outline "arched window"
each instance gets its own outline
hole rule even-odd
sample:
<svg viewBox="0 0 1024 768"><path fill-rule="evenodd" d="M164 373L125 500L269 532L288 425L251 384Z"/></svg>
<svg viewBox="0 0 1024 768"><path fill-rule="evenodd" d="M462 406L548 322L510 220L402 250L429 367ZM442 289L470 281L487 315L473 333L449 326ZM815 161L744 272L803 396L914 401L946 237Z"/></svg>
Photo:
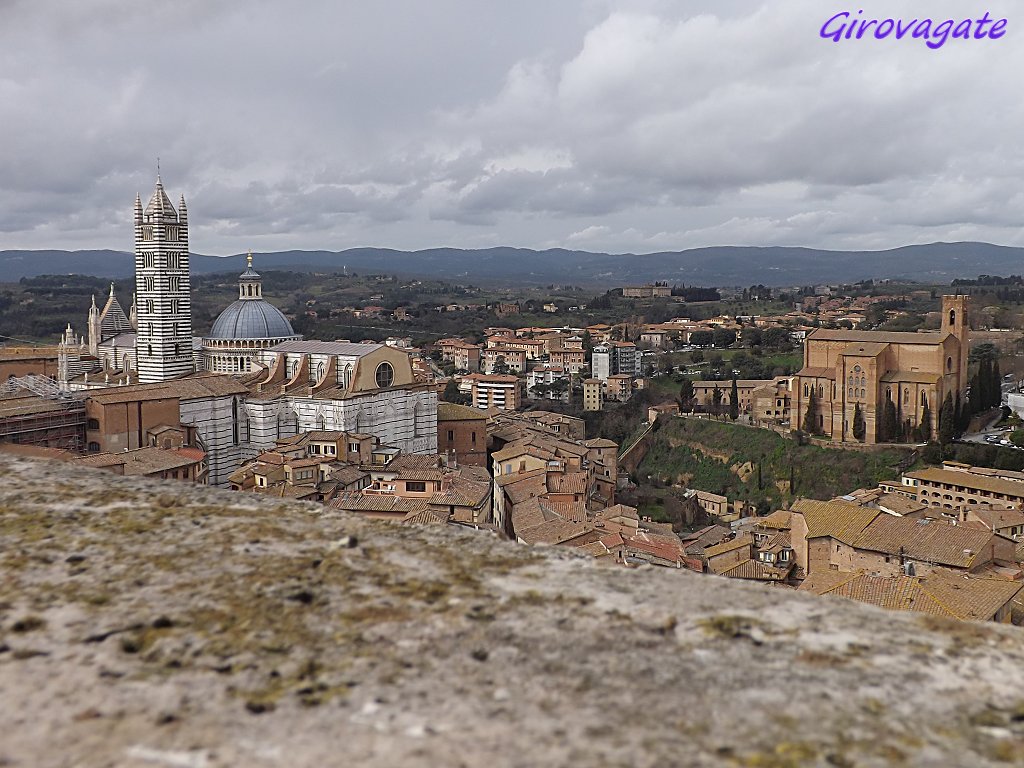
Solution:
<svg viewBox="0 0 1024 768"><path fill-rule="evenodd" d="M805 383L803 389L803 393L805 397L809 397L809 388L808 384Z"/></svg>
<svg viewBox="0 0 1024 768"><path fill-rule="evenodd" d="M235 446L239 445L239 426L238 399L237 397L232 400L232 439Z"/></svg>
<svg viewBox="0 0 1024 768"><path fill-rule="evenodd" d="M848 398L851 399L854 397L854 391L853 387L849 387L848 390Z"/></svg>
<svg viewBox="0 0 1024 768"><path fill-rule="evenodd" d="M88 430L98 430L100 427L99 422L96 418L91 418L87 420L87 426L86 424Z"/></svg>
<svg viewBox="0 0 1024 768"><path fill-rule="evenodd" d="M100 444L94 441L88 443L88 452L92 453L96 453L100 451Z"/></svg>
<svg viewBox="0 0 1024 768"><path fill-rule="evenodd" d="M147 353L150 357L151 356L153 355L153 349L151 344L147 344Z"/></svg>
<svg viewBox="0 0 1024 768"><path fill-rule="evenodd" d="M375 379L376 383L379 388L386 388L391 386L394 382L394 370L390 363L386 362L382 362L378 366L375 373Z"/></svg>
<svg viewBox="0 0 1024 768"><path fill-rule="evenodd" d="M951 357L947 357L946 366L947 373L951 372L952 370L952 357L950 356Z"/></svg>
<svg viewBox="0 0 1024 768"><path fill-rule="evenodd" d="M886 390L886 397L887 401L892 399L892 394L891 387L887 387Z"/></svg>
<svg viewBox="0 0 1024 768"><path fill-rule="evenodd" d="M909 393L909 388L904 387L904 391L903 396L903 401L904 403L908 403L910 402Z"/></svg>
<svg viewBox="0 0 1024 768"><path fill-rule="evenodd" d="M955 324L956 317L956 313L955 310L950 310L949 313L949 325L952 326Z"/></svg>
<svg viewBox="0 0 1024 768"><path fill-rule="evenodd" d="M321 431L325 431L325 419L322 414L318 414L315 422L316 426L316 430Z"/></svg>
<svg viewBox="0 0 1024 768"><path fill-rule="evenodd" d="M824 390L823 385L819 384L818 387L818 395L819 399L824 397Z"/></svg>
<svg viewBox="0 0 1024 768"><path fill-rule="evenodd" d="M928 403L927 396L926 392L922 391L921 394L921 405L922 407L927 406Z"/></svg>
<svg viewBox="0 0 1024 768"><path fill-rule="evenodd" d="M849 376L848 377L848 385L851 386L853 385L854 381L853 376L851 375Z"/></svg>

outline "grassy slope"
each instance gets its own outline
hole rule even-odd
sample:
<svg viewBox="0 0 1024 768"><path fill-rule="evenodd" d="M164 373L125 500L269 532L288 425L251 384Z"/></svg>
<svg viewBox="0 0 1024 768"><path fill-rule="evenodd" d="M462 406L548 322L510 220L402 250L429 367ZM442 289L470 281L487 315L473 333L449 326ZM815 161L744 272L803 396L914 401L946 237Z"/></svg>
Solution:
<svg viewBox="0 0 1024 768"><path fill-rule="evenodd" d="M637 475L644 480L649 475L664 482L676 482L682 474L689 476L688 487L757 501L765 497L774 505L792 498L780 491L775 482L789 480L792 466L798 496L826 499L863 487L873 487L879 480L895 478L898 474L897 463L908 454L906 450L889 449L876 452L830 449L812 445L802 446L773 432L711 421L675 418L664 421L655 435L652 447L639 468ZM758 489L756 470L745 483L729 467L746 462L762 463L763 489ZM717 455L728 455L728 463L682 443L703 446Z"/></svg>

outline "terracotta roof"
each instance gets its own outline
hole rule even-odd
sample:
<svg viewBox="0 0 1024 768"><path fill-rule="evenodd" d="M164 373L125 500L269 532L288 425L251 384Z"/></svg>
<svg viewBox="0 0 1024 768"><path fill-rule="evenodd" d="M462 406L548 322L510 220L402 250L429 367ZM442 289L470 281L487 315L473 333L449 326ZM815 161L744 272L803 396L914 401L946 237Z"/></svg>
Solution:
<svg viewBox="0 0 1024 768"><path fill-rule="evenodd" d="M571 522L585 522L589 516L586 507L585 502L556 502L545 499L542 502L544 506L554 512L562 518Z"/></svg>
<svg viewBox="0 0 1024 768"><path fill-rule="evenodd" d="M429 503L424 499L406 499L391 495L383 494L364 494L360 492L348 492L340 495L330 504L334 508L358 512L372 512L401 514L405 515L427 509Z"/></svg>
<svg viewBox="0 0 1024 768"><path fill-rule="evenodd" d="M646 540L640 537L629 537L624 540L624 547L628 550L639 551L669 562L678 563L682 560L684 553L682 547L675 546L670 542L658 540Z"/></svg>
<svg viewBox="0 0 1024 768"><path fill-rule="evenodd" d="M835 368L814 367L805 367L796 373L796 377L815 378L823 378L833 380L836 378Z"/></svg>
<svg viewBox="0 0 1024 768"><path fill-rule="evenodd" d="M792 511L802 514L807 525L806 539L828 536L848 543L878 516L885 514L878 510L839 500L821 501L806 499L798 499L792 506Z"/></svg>
<svg viewBox="0 0 1024 768"><path fill-rule="evenodd" d="M883 344L896 343L926 344L933 345L942 341L949 334L940 332L924 332L920 333L906 332L868 331L837 329L818 329L807 336L808 340L816 340L879 343Z"/></svg>
<svg viewBox="0 0 1024 768"><path fill-rule="evenodd" d="M486 420L487 416L479 409L468 406L439 401L437 405L437 421Z"/></svg>
<svg viewBox="0 0 1024 768"><path fill-rule="evenodd" d="M966 620L989 620L1018 594L1024 585L1010 580L960 576L939 571L931 575L919 577L869 575L862 572L842 574L827 571L810 574L799 589L821 595L840 596L892 610L906 610Z"/></svg>
<svg viewBox="0 0 1024 768"><path fill-rule="evenodd" d="M924 519L919 520L882 514L878 516L862 531L849 542L855 548L895 555L902 554L911 559L962 568L970 568L975 564L978 554L987 548L994 535L990 532Z"/></svg>
<svg viewBox="0 0 1024 768"><path fill-rule="evenodd" d="M189 449L189 453L182 453L180 449L167 449L156 447L145 447L119 453L108 453L92 454L75 459L75 463L85 466L99 467L124 466L123 475L148 475L188 467L193 465L205 458L205 453L197 449Z"/></svg>
<svg viewBox="0 0 1024 768"><path fill-rule="evenodd" d="M604 438L596 438L594 439L586 440L582 441L585 446L593 448L618 448L618 444L611 440Z"/></svg>
<svg viewBox="0 0 1024 768"><path fill-rule="evenodd" d="M756 559L748 559L717 572L717 575L741 579L763 581L783 581L787 578L794 567L793 561L782 567L774 566Z"/></svg>
<svg viewBox="0 0 1024 768"><path fill-rule="evenodd" d="M893 371L883 375L880 381L888 383L908 383L935 384L942 378L942 374L931 374L919 372Z"/></svg>
<svg viewBox="0 0 1024 768"><path fill-rule="evenodd" d="M575 523L559 519L547 521L531 528L516 532L518 537L528 544L549 544L553 545L560 544L575 538L593 528L585 523Z"/></svg>
<svg viewBox="0 0 1024 768"><path fill-rule="evenodd" d="M711 525L687 536L682 538L687 554L704 554L706 546L714 546L720 544L724 538L731 533L730 529L724 526L718 525Z"/></svg>
<svg viewBox="0 0 1024 768"><path fill-rule="evenodd" d="M586 494L588 487L588 476L586 472L575 472L562 475L548 475L547 480L548 492L553 493Z"/></svg>
<svg viewBox="0 0 1024 768"><path fill-rule="evenodd" d="M734 539L717 545L705 548L704 553L706 558L711 558L745 547L750 547L753 543L753 537L749 534L742 534Z"/></svg>
<svg viewBox="0 0 1024 768"><path fill-rule="evenodd" d="M791 528L791 521L792 513L785 510L777 510L757 521L757 527L767 529L775 529L782 530Z"/></svg>
<svg viewBox="0 0 1024 768"><path fill-rule="evenodd" d="M873 503L885 510L900 515L907 515L924 509L928 506L901 494L891 493L880 495Z"/></svg>
<svg viewBox="0 0 1024 768"><path fill-rule="evenodd" d="M853 342L843 349L841 356L860 356L875 357L884 352L889 344L882 342Z"/></svg>
<svg viewBox="0 0 1024 768"><path fill-rule="evenodd" d="M514 505L511 513L513 530L518 533L540 525L545 522L562 518L541 501L537 496L523 501Z"/></svg>
<svg viewBox="0 0 1024 768"><path fill-rule="evenodd" d="M986 527L993 531L997 531L1013 527L1024 526L1024 511L1009 508L997 509L982 507L971 507L970 511L980 519Z"/></svg>
<svg viewBox="0 0 1024 768"><path fill-rule="evenodd" d="M426 509L409 513L401 522L404 524L421 525L441 525L446 524L449 520L449 515L432 509Z"/></svg>

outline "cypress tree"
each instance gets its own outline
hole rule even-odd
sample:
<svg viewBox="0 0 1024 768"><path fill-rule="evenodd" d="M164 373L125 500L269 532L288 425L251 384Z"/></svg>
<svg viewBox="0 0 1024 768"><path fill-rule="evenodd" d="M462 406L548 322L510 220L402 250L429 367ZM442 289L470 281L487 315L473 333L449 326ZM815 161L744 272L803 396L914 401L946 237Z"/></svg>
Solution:
<svg viewBox="0 0 1024 768"><path fill-rule="evenodd" d="M680 407L683 412L689 412L693 409L694 389L692 380L688 378L684 378L680 386L679 399L679 403Z"/></svg>
<svg viewBox="0 0 1024 768"><path fill-rule="evenodd" d="M924 405L921 418L920 428L921 440L924 442L930 442L932 435L932 428L930 408L926 398Z"/></svg>
<svg viewBox="0 0 1024 768"><path fill-rule="evenodd" d="M803 421L801 426L804 432L811 434L818 434L817 413L817 400L815 388L811 386Z"/></svg>
<svg viewBox="0 0 1024 768"><path fill-rule="evenodd" d="M992 398L991 391L991 377L992 371L990 358L986 357L979 362L978 380L979 384L979 406L981 410L986 410L991 407Z"/></svg>
<svg viewBox="0 0 1024 768"><path fill-rule="evenodd" d="M992 386L993 400L992 407L999 407L1002 403L1002 378L999 360L995 359L992 365Z"/></svg>
<svg viewBox="0 0 1024 768"><path fill-rule="evenodd" d="M953 399L951 393L947 392L939 414L939 419L938 438L941 445L947 445L953 441L955 430L955 423L954 425L955 413Z"/></svg>
<svg viewBox="0 0 1024 768"><path fill-rule="evenodd" d="M884 419L886 442L897 442L900 437L900 426L895 404L891 399L887 399L884 408Z"/></svg>
<svg viewBox="0 0 1024 768"><path fill-rule="evenodd" d="M853 437L859 441L863 441L866 434L866 426L863 411L858 400L855 405L852 429Z"/></svg>
<svg viewBox="0 0 1024 768"><path fill-rule="evenodd" d="M739 412L739 401L737 380L734 374L732 379L731 388L729 399L729 418L734 421L738 418Z"/></svg>

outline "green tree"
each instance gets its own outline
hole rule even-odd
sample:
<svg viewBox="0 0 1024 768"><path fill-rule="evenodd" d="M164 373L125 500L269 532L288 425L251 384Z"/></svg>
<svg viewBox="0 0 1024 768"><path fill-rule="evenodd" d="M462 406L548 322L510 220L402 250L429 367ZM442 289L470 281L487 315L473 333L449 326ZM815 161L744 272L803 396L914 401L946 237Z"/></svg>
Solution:
<svg viewBox="0 0 1024 768"><path fill-rule="evenodd" d="M859 400L855 405L852 429L854 438L859 441L864 441L866 434L866 425L862 409Z"/></svg>
<svg viewBox="0 0 1024 768"><path fill-rule="evenodd" d="M736 340L736 332L730 329L718 328L712 332L713 345L718 348L730 347Z"/></svg>
<svg viewBox="0 0 1024 768"><path fill-rule="evenodd" d="M696 347L708 347L712 345L713 341L713 333L710 331L695 331L690 334L690 344Z"/></svg>
<svg viewBox="0 0 1024 768"><path fill-rule="evenodd" d="M805 412L801 426L802 430L810 434L819 434L817 407L817 399L815 386L811 385L810 391Z"/></svg>
<svg viewBox="0 0 1024 768"><path fill-rule="evenodd" d="M952 443L955 433L955 408L953 398L951 393L947 392L939 414L938 439L940 444L944 446Z"/></svg>
<svg viewBox="0 0 1024 768"><path fill-rule="evenodd" d="M585 358L589 360L593 350L593 344L591 335L589 330L584 330L582 337L582 342Z"/></svg>
<svg viewBox="0 0 1024 768"><path fill-rule="evenodd" d="M1002 376L998 357L992 362L993 400L992 407L1000 407L1002 403Z"/></svg>
<svg viewBox="0 0 1024 768"><path fill-rule="evenodd" d="M895 404L891 399L887 399L883 407L883 418L885 438L885 442L896 442L900 440L901 436L901 431L899 419Z"/></svg>
<svg viewBox="0 0 1024 768"><path fill-rule="evenodd" d="M739 399L737 382L735 374L732 379L729 400L729 417L733 422L739 417Z"/></svg>
<svg viewBox="0 0 1024 768"><path fill-rule="evenodd" d="M688 378L683 378L680 388L678 400L681 411L686 412L691 412L693 408L694 398L694 389L692 380Z"/></svg>
<svg viewBox="0 0 1024 768"><path fill-rule="evenodd" d="M450 379L446 384L442 399L446 402L463 405L469 405L471 399L469 395L462 393L459 389L458 382L454 379Z"/></svg>
<svg viewBox="0 0 1024 768"><path fill-rule="evenodd" d="M921 422L919 427L921 440L923 442L929 442L932 437L932 419L930 407L926 398L925 400L921 417Z"/></svg>
<svg viewBox="0 0 1024 768"><path fill-rule="evenodd" d="M721 408L723 397L723 391L716 385L713 390L712 395L712 413L717 418L721 413Z"/></svg>

